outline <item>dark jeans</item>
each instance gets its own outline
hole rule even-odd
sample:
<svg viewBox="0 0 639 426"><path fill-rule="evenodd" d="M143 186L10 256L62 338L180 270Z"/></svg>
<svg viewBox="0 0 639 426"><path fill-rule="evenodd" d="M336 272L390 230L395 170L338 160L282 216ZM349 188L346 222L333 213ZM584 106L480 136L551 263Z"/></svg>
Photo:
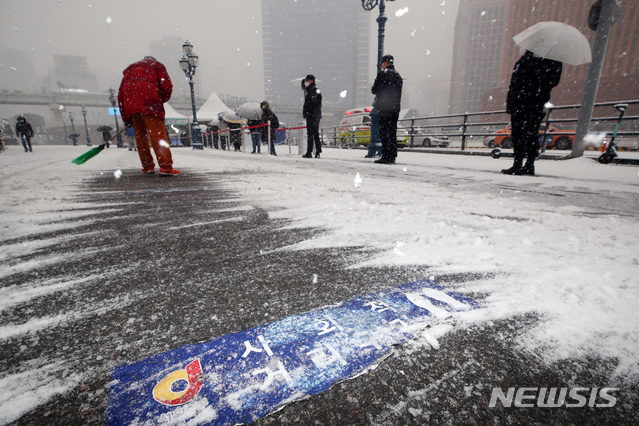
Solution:
<svg viewBox="0 0 639 426"><path fill-rule="evenodd" d="M515 163L519 164L522 163L524 158L527 158L527 162L533 164L539 153L539 127L545 115L542 108L534 109L518 110L511 114L512 137Z"/></svg>
<svg viewBox="0 0 639 426"><path fill-rule="evenodd" d="M382 158L393 159L397 158L397 123L399 116L399 112L383 112L379 111L379 119L380 135L382 146Z"/></svg>
<svg viewBox="0 0 639 426"><path fill-rule="evenodd" d="M25 150L25 152L28 151L32 151L31 143L30 141L30 137L27 135L21 135L21 138L22 144Z"/></svg>
<svg viewBox="0 0 639 426"><path fill-rule="evenodd" d="M368 152L367 157L373 157L381 155L381 143L379 121L379 111L376 109L374 107L370 114L371 122L371 128L370 141L368 147Z"/></svg>
<svg viewBox="0 0 639 426"><path fill-rule="evenodd" d="M319 133L319 126L321 117L316 118L306 118L307 132L307 154L312 153L313 147L314 142L315 144L315 150L316 154L323 152L321 148L321 143Z"/></svg>
<svg viewBox="0 0 639 426"><path fill-rule="evenodd" d="M253 152L261 153L260 152L260 148L261 140L262 136L261 133L250 133L251 136L253 148Z"/></svg>

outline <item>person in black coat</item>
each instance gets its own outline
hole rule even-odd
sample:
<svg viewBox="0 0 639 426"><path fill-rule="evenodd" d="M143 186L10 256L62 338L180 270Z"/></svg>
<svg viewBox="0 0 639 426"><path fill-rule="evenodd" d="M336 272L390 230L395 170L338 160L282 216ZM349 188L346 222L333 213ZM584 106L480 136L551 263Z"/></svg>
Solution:
<svg viewBox="0 0 639 426"><path fill-rule="evenodd" d="M375 107L379 112L379 121L380 135L382 146L382 157L374 163L387 164L394 164L397 156L397 123L401 106L401 96L403 84L403 80L401 76L395 69L393 56L389 55L384 55L381 60L380 66L383 70L378 73L371 91L376 97L376 102Z"/></svg>
<svg viewBox="0 0 639 426"><path fill-rule="evenodd" d="M322 115L321 111L322 103L322 97L321 92L317 89L314 76L309 74L301 83L305 94L305 99L303 107L303 116L306 120L307 134L307 152L302 156L305 158L312 158L313 143L315 145L315 158L319 158L322 151L319 133L319 126Z"/></svg>
<svg viewBox="0 0 639 426"><path fill-rule="evenodd" d="M276 131L279 127L279 121L277 117L273 112L270 107L269 103L266 100L261 103L262 114L261 119L262 123L271 125L262 127L262 140L269 143L270 154L275 156L277 155L274 146L276 138Z"/></svg>
<svg viewBox="0 0 639 426"><path fill-rule="evenodd" d="M558 85L562 71L562 62L544 58L536 55L530 51L526 51L516 63L514 67L507 96L507 113L511 115L511 124L514 153L514 163L511 168L502 170L503 174L518 175L534 175L534 163L539 153L539 127L545 115L545 105L550 99L552 88ZM527 158L526 164L523 166L523 158Z"/></svg>
<svg viewBox="0 0 639 426"><path fill-rule="evenodd" d="M111 139L111 135L110 131L105 129L101 130L104 143L105 143ZM109 148L108 144L106 147Z"/></svg>
<svg viewBox="0 0 639 426"><path fill-rule="evenodd" d="M32 152L32 148L30 140L34 135L34 132L31 124L26 121L25 117L17 117L16 130L16 135L21 138L22 144L26 152Z"/></svg>

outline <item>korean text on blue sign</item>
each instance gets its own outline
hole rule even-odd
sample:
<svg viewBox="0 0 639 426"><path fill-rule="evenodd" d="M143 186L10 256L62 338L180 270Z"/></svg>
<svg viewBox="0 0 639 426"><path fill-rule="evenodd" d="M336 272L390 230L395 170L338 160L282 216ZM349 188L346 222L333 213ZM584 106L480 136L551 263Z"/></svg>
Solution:
<svg viewBox="0 0 639 426"><path fill-rule="evenodd" d="M116 368L113 372L106 420L109 425L201 424L226 425L251 422L290 403L324 391L335 383L355 377L374 366L391 353L391 346L415 338L414 333L442 319L479 307L477 302L459 293L450 291L428 280L420 281L355 298L336 306L326 307L234 334L224 336L206 343L189 345L157 355L137 363Z"/></svg>

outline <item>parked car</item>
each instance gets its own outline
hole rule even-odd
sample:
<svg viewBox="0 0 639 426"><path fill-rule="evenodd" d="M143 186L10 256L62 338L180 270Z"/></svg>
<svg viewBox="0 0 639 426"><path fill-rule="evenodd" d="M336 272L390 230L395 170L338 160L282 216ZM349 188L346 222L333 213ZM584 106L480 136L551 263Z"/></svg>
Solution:
<svg viewBox="0 0 639 426"><path fill-rule="evenodd" d="M409 144L410 142L410 136L413 135L413 142L414 146L433 147L447 147L450 145L449 136L433 136L428 133L428 131L420 128L414 128L411 132L410 128L408 131L409 137Z"/></svg>
<svg viewBox="0 0 639 426"><path fill-rule="evenodd" d="M340 143L345 144L351 139L355 139L353 144L367 146L370 142L370 123L371 125L370 113L373 107L363 107L346 111L340 123L339 132L339 136ZM405 147L409 145L408 131L398 125L397 136L398 147Z"/></svg>
<svg viewBox="0 0 639 426"><path fill-rule="evenodd" d="M561 130L552 125L550 125L545 141L547 148L553 148L561 150L566 150L571 149L574 141L574 131L565 130ZM497 147L506 148L512 148L511 126L501 130L500 130L494 134L485 137L483 142L484 146L491 148ZM542 124L539 128L539 142L541 145L543 135L545 131L546 125ZM558 134L555 133L570 133L566 135Z"/></svg>

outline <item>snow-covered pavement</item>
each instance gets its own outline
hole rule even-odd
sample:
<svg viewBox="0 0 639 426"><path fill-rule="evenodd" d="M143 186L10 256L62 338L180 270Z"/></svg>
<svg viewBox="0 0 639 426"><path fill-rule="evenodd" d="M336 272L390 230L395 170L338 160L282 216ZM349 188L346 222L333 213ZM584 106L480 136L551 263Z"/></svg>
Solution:
<svg viewBox="0 0 639 426"><path fill-rule="evenodd" d="M280 230L307 234L284 246L264 248L269 255L337 248L357 253L346 266L352 270L376 269L399 270L417 280L426 276L438 282L452 276L469 278L445 284L479 301L484 308L467 313L454 330L487 325L532 315L539 319L513 337L517 349L548 365L570 359L602 359L615 364L609 380L625 384L639 377L639 262L636 251L639 246L639 167L602 165L587 157L565 161L538 161L537 176L504 176L498 171L510 165L510 160L478 156L443 155L400 152L397 165L377 165L364 158L364 150L325 149L321 159L304 159L281 146L277 157L212 150L173 149L175 164L186 176L171 178L148 176L158 189L195 174L210 174L217 185L240 198L241 204L215 210L217 215L233 212L249 215L255 209L268 212L268 218L282 224ZM0 279L11 283L0 288L0 310L4 314L57 292L71 291L97 278L109 282L108 272L78 277L69 272L67 281L37 275L69 260L70 254L38 255L71 239L101 238L100 232L71 232L99 221L98 215L119 215L118 202L100 203L77 198L86 184L93 195L115 191L121 177L141 173L137 153L110 148L80 167L69 162L87 147L35 146L32 155L15 146L0 155L1 218L0 231ZM46 357L2 364L0 380L7 390L0 401L0 424L12 422L57 395L63 395L84 380L71 367L50 354ZM62 324L92 315L105 315L115 309L125 311L136 300L118 296L96 302L81 299L70 313L48 315L29 307L32 318L20 321L4 318L0 326L0 349L22 335L32 340ZM434 346L456 333L451 326L436 327L402 353L406 354ZM244 219L215 217L170 225L174 232L195 232L211 224L225 224ZM322 282L324 271L308 271L308 282ZM95 251L72 253L78 259L94 257ZM88 182L100 178L100 190ZM51 237L33 238L47 232Z"/></svg>

